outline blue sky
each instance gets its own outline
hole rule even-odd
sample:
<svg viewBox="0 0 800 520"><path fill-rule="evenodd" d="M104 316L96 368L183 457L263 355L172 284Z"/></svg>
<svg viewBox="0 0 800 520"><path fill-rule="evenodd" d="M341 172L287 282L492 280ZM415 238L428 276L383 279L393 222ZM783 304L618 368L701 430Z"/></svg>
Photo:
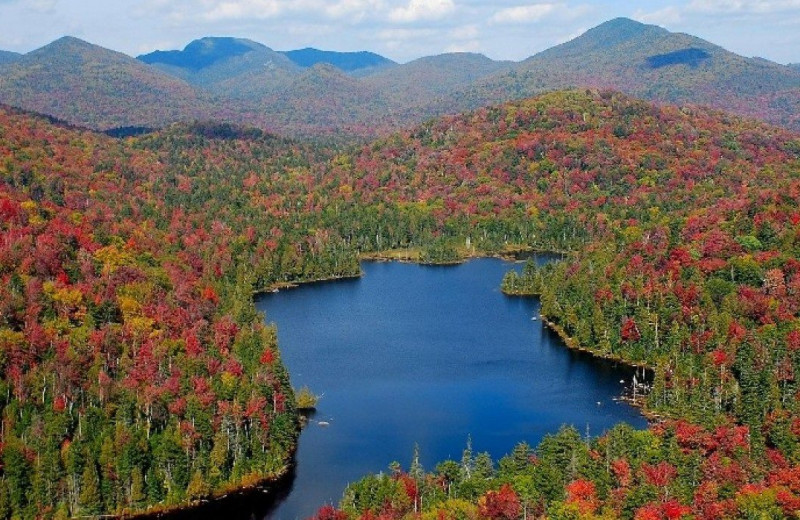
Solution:
<svg viewBox="0 0 800 520"><path fill-rule="evenodd" d="M27 52L67 34L132 55L163 49L181 48L191 40L203 36L235 36L253 39L279 51L309 46L331 50L372 50L402 63L426 55L455 51L477 51L495 59L519 60L572 38L612 17L625 16L672 30L694 34L745 56L761 56L781 63L800 62L800 0L701 0L632 2L627 0L573 1L498 0L490 3L473 0L36 0L0 0L0 49Z"/></svg>

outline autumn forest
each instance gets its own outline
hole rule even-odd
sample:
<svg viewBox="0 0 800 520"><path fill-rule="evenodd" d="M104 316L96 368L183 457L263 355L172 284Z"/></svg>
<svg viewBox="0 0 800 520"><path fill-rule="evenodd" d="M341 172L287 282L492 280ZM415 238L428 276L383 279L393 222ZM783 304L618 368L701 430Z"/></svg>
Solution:
<svg viewBox="0 0 800 520"><path fill-rule="evenodd" d="M286 137L244 124L206 120L175 123L117 138L5 104L0 111L0 519L71 518L167 511L243 488L269 485L288 471L300 429L295 391L282 361L275 328L266 324L252 302L255 293L309 281L358 276L362 258L382 256L435 264L522 251L561 252L562 260L507 274L501 289L512 297L539 297L543 319L572 347L652 371L652 386L639 402L651 425L644 431L621 425L595 438L567 426L533 447L522 443L500 461L465 448L462 457L425 469L416 460L350 484L338 505L319 506L318 520L585 518L665 519L794 518L800 514L800 135L791 130L709 108L644 101L612 89L580 87L489 105L370 136L329 139Z"/></svg>

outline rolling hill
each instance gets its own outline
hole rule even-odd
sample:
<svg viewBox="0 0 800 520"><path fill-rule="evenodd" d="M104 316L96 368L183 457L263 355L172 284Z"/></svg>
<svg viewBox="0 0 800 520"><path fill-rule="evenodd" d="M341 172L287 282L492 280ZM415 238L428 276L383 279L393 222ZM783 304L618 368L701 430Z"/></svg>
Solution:
<svg viewBox="0 0 800 520"><path fill-rule="evenodd" d="M357 274L359 253L414 249L433 262L520 247L572 251L566 259L540 271L526 269L514 290L541 293L541 314L572 344L591 348L596 354L650 366L655 374L646 409L670 418L638 433L622 425L602 438L587 439L574 429L547 438L532 457L529 447L512 463L477 465L474 454L463 457L470 474L443 464L434 475L403 481L403 472L379 475L381 493L364 492L349 511L395 519L419 506L431 519L454 505L444 490L452 486L467 517L512 518L483 511L502 497L506 504L526 500L539 516L578 517L575 511L615 518L748 518L792 516L800 505L800 405L795 374L800 373L800 178L800 139L796 133L710 109L657 105L614 92L581 88L436 119L343 153L276 137L257 130L216 123L180 124L122 142L0 106L0 216L0 372L4 389L1 502L8 517L89 517L177 507L282 474L298 433L290 383L275 343L275 333L252 308L252 293L272 285ZM326 64L306 70L302 85L346 91L359 81Z"/></svg>
<svg viewBox="0 0 800 520"><path fill-rule="evenodd" d="M159 127L172 122L219 115L209 97L198 92L185 82L162 73L126 55L103 48L72 37L64 37L46 46L24 55L15 61L0 67L0 102L53 116L75 124L102 130L118 127L135 126Z"/></svg>
<svg viewBox="0 0 800 520"><path fill-rule="evenodd" d="M391 102L392 114L400 122L418 122L422 119L450 111L451 107L441 103L446 96L491 75L512 67L513 63L495 61L483 55L474 53L449 53L440 55L421 58L402 65L385 69L363 78L363 82L384 95Z"/></svg>
<svg viewBox="0 0 800 520"><path fill-rule="evenodd" d="M387 67L394 66L396 62L375 53L366 51L352 52L344 52L326 51L313 48L302 49L282 52L293 62L300 67L308 68L319 63L327 63L345 72L363 74Z"/></svg>
<svg viewBox="0 0 800 520"><path fill-rule="evenodd" d="M694 36L671 32L658 26L643 24L624 17L605 22L570 41L544 51L522 62L510 71L479 82L458 96L476 107L490 102L529 96L547 90L575 87L612 88L642 98L665 103L706 105L794 128L800 127L796 108L800 105L800 71L762 59L742 57Z"/></svg>
<svg viewBox="0 0 800 520"><path fill-rule="evenodd" d="M13 52L0 50L0 65L14 62L19 60L22 56L21 54Z"/></svg>
<svg viewBox="0 0 800 520"><path fill-rule="evenodd" d="M502 68L505 64L493 61L483 55L464 53L453 53L416 60L406 64L386 67L365 77L352 77L334 65L320 63L313 66L275 95L266 97L257 102L269 120L283 122L282 126L302 129L302 133L316 133L331 134L343 131L352 135L371 136L385 134L393 130L415 124L446 111L439 101L447 93L463 87Z"/></svg>

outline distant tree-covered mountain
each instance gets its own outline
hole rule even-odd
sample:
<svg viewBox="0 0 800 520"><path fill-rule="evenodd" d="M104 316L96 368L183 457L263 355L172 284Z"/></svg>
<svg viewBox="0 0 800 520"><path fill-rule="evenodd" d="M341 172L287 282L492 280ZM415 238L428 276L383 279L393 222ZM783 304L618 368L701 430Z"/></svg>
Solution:
<svg viewBox="0 0 800 520"><path fill-rule="evenodd" d="M441 112L432 105L437 104L442 97L447 95L490 75L509 69L513 66L512 62L495 61L481 54L471 53L449 53L435 56L424 57L399 66L382 70L364 79L364 82L376 89L391 95L395 103L395 111L410 108L417 110L421 107L428 107L424 112L431 114Z"/></svg>
<svg viewBox="0 0 800 520"><path fill-rule="evenodd" d="M181 51L176 50L164 51L159 50L138 57L139 60L149 64L160 64L193 70L200 70L223 60L243 55L252 50L256 46L245 40L227 37L223 38L213 38L209 37L194 41L189 44Z"/></svg>
<svg viewBox="0 0 800 520"><path fill-rule="evenodd" d="M301 69L284 55L262 44L246 39L223 37L206 37L189 43L183 50L157 51L139 56L138 60L151 65L163 72L180 78L195 86L219 95L239 99L255 96L259 97L283 88L301 74Z"/></svg>
<svg viewBox="0 0 800 520"><path fill-rule="evenodd" d="M171 122L192 119L218 119L254 125L285 135L337 135L343 139L370 137L417 124L429 118L570 87L616 89L633 96L664 103L705 105L800 130L800 69L759 58L744 58L699 38L619 17L603 24L570 41L547 50L518 63L495 61L479 54L455 53L423 58L399 65L370 52L342 53L309 49L284 53L244 38L207 37L191 42L183 50L157 51L135 59L68 37L24 56L11 56L12 63L0 64L0 101L98 129L125 127L158 127Z"/></svg>
<svg viewBox="0 0 800 520"><path fill-rule="evenodd" d="M183 81L167 75L124 54L109 50L72 37L64 37L46 46L24 55L15 61L0 66L0 102L53 116L77 124L99 129L106 129L121 126L161 126L177 121L218 115L209 96L202 94Z"/></svg>
<svg viewBox="0 0 800 520"><path fill-rule="evenodd" d="M346 72L351 73L368 69L377 69L396 65L396 62L375 53L366 51L352 52L344 52L326 51L313 48L302 49L283 52L291 61L301 67L307 68L320 63L326 63L334 66Z"/></svg>
<svg viewBox="0 0 800 520"><path fill-rule="evenodd" d="M13 52L0 50L0 65L14 62L19 60L22 56L21 54Z"/></svg>
<svg viewBox="0 0 800 520"><path fill-rule="evenodd" d="M614 88L635 96L660 102L697 104L706 105L792 127L798 127L797 109L800 98L800 71L763 59L742 57L694 36L671 32L658 26L644 24L625 18L618 18L602 24L572 40L544 51L524 61L510 71L479 82L467 89L466 95L458 95L459 99L470 100L473 106L480 106L490 102L529 96L543 91L571 87Z"/></svg>

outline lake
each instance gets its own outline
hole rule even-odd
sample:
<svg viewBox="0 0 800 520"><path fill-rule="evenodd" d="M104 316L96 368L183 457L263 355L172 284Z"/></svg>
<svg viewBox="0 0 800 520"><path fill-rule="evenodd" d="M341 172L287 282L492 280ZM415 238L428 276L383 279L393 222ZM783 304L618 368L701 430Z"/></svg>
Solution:
<svg viewBox="0 0 800 520"><path fill-rule="evenodd" d="M347 483L370 473L385 471L393 460L408 468L416 442L426 470L448 457L459 460L469 436L475 452L487 451L497 459L524 440L535 446L543 436L568 423L595 436L622 420L636 427L646 427L646 422L636 409L615 400L624 390L620 380L630 381L633 370L566 349L559 337L537 321L539 300L504 296L499 289L504 272L512 268L521 269L521 265L487 257L448 267L372 262L363 263L363 278L312 284L258 297L255 304L278 329L279 345L296 389L307 384L316 394L325 394L299 440L296 471L287 497L270 509L230 516L241 518L264 517L285 520L310 517L322 504L338 502Z"/></svg>

